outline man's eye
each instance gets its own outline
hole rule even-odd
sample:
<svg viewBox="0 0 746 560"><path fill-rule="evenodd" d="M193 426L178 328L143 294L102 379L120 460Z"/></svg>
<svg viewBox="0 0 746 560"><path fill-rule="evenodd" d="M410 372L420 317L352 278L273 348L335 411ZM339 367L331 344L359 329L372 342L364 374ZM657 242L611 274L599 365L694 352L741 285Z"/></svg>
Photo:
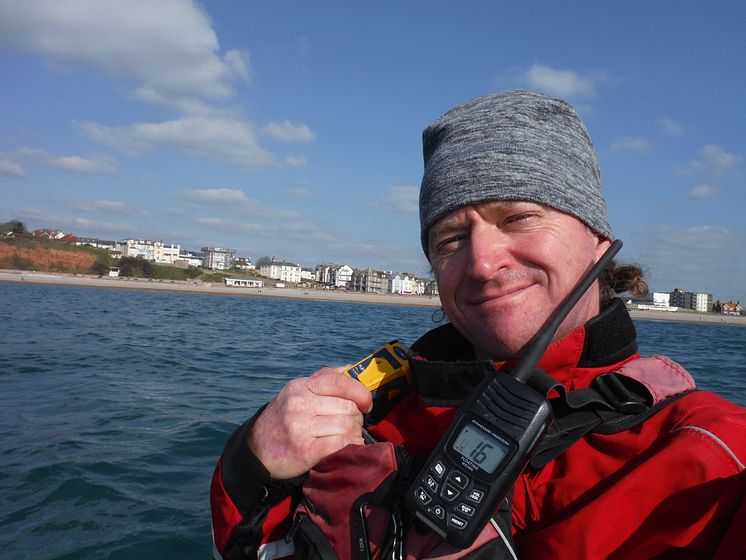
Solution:
<svg viewBox="0 0 746 560"><path fill-rule="evenodd" d="M534 217L534 214L526 212L527 213L521 213L512 215L508 217L505 221L506 224L519 223L530 219Z"/></svg>
<svg viewBox="0 0 746 560"><path fill-rule="evenodd" d="M467 239L467 235L463 234L453 235L445 238L436 243L436 251L440 253L453 251L457 249L464 240Z"/></svg>

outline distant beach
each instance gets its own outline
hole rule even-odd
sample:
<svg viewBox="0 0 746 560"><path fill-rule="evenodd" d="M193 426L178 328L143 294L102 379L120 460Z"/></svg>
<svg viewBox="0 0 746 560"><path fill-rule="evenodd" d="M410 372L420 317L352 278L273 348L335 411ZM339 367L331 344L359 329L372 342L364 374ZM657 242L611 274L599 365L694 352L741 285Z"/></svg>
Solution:
<svg viewBox="0 0 746 560"><path fill-rule="evenodd" d="M24 282L57 285L138 290L158 290L239 296L340 301L345 302L395 305L440 307L440 299L436 296L430 296L368 293L339 290L328 290L308 288L285 288L265 287L259 288L229 287L219 283L207 283L199 281L187 281L101 277L88 275L2 270L0 274L0 281L11 282Z"/></svg>
<svg viewBox="0 0 746 560"><path fill-rule="evenodd" d="M196 281L179 281L100 277L87 275L4 270L0 270L0 282L25 282L41 284L123 289L128 290L161 290L222 295L293 299L412 306L440 308L440 299L436 296L364 293L360 292L306 288L278 288L270 287L256 288L230 287L217 283L207 283ZM633 319L676 322L705 323L713 323L746 326L746 316L734 316L711 313L703 313L685 310L672 311L641 310L629 305L630 314Z"/></svg>

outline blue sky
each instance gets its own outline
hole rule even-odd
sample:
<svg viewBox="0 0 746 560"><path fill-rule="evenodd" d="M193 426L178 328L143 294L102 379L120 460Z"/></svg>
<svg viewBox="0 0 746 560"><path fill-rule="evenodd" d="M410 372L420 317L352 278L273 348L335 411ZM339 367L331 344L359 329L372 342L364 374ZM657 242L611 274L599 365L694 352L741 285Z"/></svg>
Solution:
<svg viewBox="0 0 746 560"><path fill-rule="evenodd" d="M745 301L746 108L746 5L738 2L424 2L238 2L54 0L0 0L0 221L19 218L30 228L46 227L107 239L134 237L161 240L195 250L207 245L226 246L255 259L269 254L307 266L332 262L426 275L429 271L418 242L417 192L422 170L421 130L455 104L480 94L516 88L534 89L565 98L579 110L593 138L600 161L612 228L625 243L621 258L642 264L655 291L685 290L710 292L717 298Z"/></svg>

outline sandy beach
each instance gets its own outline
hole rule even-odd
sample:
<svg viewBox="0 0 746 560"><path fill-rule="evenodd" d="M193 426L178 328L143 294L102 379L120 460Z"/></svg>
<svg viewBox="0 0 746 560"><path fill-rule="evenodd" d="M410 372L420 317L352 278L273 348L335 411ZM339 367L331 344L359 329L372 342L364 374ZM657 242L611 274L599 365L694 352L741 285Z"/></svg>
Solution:
<svg viewBox="0 0 746 560"><path fill-rule="evenodd" d="M440 299L436 296L427 296L388 294L383 294L296 288L282 288L266 287L260 288L228 287L222 284L193 281L151 280L146 279L99 277L95 276L21 271L0 270L0 282L21 282L54 285L66 285L86 287L140 290L161 290L207 294L214 294L244 297L260 297L336 301L346 302L412 306L440 307Z"/></svg>
<svg viewBox="0 0 746 560"><path fill-rule="evenodd" d="M138 290L161 290L246 297L287 298L303 300L330 301L357 303L431 307L436 308L440 307L440 299L436 296L427 296L367 293L296 288L254 288L228 287L222 284L189 281L153 280L142 279L99 277L95 276L6 270L0 270L0 282L32 283L39 284ZM629 310L633 319L675 322L712 323L746 326L746 316L732 316L683 310L675 311L640 310L630 306Z"/></svg>

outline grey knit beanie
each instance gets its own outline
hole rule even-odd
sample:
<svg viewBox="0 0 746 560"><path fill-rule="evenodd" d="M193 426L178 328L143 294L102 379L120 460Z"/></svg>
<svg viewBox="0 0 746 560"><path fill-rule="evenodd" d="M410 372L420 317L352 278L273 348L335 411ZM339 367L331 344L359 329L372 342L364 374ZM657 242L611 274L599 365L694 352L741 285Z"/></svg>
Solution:
<svg viewBox="0 0 746 560"><path fill-rule="evenodd" d="M533 92L519 90L505 93L487 95L465 102L446 113L423 132L424 173L421 185L419 202L422 246L428 255L428 230L434 223L451 211L467 205L496 200L537 202L574 216L603 237L611 239L612 234L607 217L606 203L600 189L600 171L589 134L575 110L566 102Z"/></svg>

